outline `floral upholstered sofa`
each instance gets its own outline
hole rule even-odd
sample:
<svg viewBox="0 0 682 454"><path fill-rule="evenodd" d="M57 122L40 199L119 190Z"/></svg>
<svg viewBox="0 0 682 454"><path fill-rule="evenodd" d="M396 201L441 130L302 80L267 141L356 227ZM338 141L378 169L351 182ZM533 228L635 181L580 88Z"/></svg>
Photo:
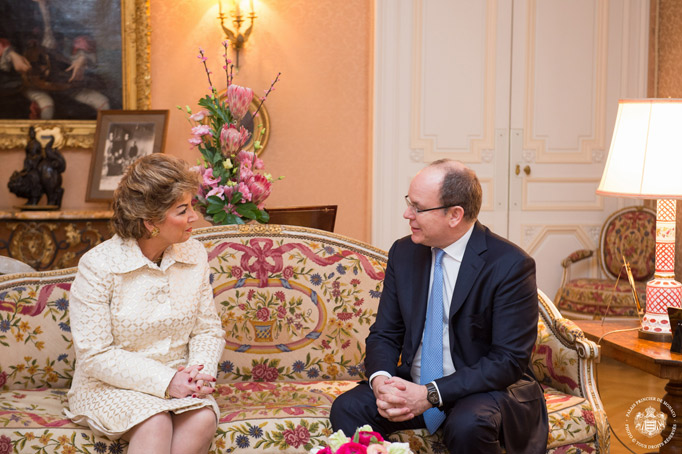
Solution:
<svg viewBox="0 0 682 454"><path fill-rule="evenodd" d="M216 397L223 413L210 453L302 453L325 442L332 430L327 416L333 399L363 378L364 339L374 318L382 288L386 253L363 243L331 233L299 227L267 225L197 228L194 236L206 246L211 267L215 299L226 333L227 345L219 366ZM74 268L56 271L0 276L0 453L118 454L127 451L125 442L96 437L89 429L71 423L62 413L75 362L69 323L69 291L76 272ZM533 358L534 370L545 388L551 428L547 452L558 453L608 452L609 429L592 374L599 350L570 321L562 319L551 302L539 292L539 335ZM446 453L439 435L429 436L424 430L394 434L393 439L407 441L416 453Z"/></svg>

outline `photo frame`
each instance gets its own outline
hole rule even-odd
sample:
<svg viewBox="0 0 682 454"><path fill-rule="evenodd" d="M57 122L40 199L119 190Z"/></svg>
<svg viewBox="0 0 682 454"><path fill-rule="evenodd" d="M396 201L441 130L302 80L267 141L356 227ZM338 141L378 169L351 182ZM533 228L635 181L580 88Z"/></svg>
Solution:
<svg viewBox="0 0 682 454"><path fill-rule="evenodd" d="M113 193L128 166L138 158L153 153L162 153L164 149L169 110L130 111L122 110L99 111L97 122L94 152L92 156L85 201L112 201Z"/></svg>
<svg viewBox="0 0 682 454"><path fill-rule="evenodd" d="M120 36L121 85L119 89L122 108L128 110L138 110L149 109L151 105L150 30L149 0L120 0L121 23ZM0 151L24 148L27 142L29 126L34 126L39 137L49 130L49 134L55 136L55 148L76 148L93 149L96 121L85 119L56 120L18 119L0 119ZM93 3L80 0L74 0L79 8L89 8Z"/></svg>

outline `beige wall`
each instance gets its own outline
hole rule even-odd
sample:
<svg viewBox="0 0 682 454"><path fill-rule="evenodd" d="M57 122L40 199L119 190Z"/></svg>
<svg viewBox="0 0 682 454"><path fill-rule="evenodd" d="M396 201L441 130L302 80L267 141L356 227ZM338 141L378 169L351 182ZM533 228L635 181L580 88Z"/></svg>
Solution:
<svg viewBox="0 0 682 454"><path fill-rule="evenodd" d="M373 24L372 2L364 0L256 0L257 19L246 49L240 56L241 71L234 82L253 88L256 94L262 95L278 71L283 73L281 81L266 103L272 123L270 141L262 156L268 172L285 178L275 184L267 205L277 207L322 204L339 204L339 209L335 232L366 241L370 240L371 184L371 107ZM176 105L194 105L209 89L203 68L196 56L200 46L206 51L216 87L223 90L225 82L222 72L222 31L219 26L217 0L151 0L152 80L152 108L171 110L165 151L195 163L200 154L188 145L189 127L184 115L176 109ZM65 191L62 209L100 209L107 205L84 203L91 152L84 150L62 150L67 161L67 169L63 176ZM7 184L11 171L22 167L23 151L0 151L0 210L25 203L8 192Z"/></svg>

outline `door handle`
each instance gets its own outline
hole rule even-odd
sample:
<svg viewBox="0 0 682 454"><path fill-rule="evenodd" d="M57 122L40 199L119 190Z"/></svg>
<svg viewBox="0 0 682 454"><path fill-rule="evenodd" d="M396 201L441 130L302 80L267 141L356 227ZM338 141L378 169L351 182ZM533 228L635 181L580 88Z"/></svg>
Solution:
<svg viewBox="0 0 682 454"><path fill-rule="evenodd" d="M529 165L526 165L523 169L524 174L527 176L529 176L531 172L531 169ZM518 176L520 174L521 170L521 168L519 164L517 164L515 168L515 174Z"/></svg>

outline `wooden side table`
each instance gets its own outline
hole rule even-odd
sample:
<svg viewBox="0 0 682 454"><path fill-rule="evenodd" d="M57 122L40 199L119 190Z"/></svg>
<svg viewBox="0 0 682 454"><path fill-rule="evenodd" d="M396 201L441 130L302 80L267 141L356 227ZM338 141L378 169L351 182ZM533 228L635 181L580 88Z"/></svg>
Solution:
<svg viewBox="0 0 682 454"><path fill-rule="evenodd" d="M661 378L668 379L663 400L669 404L675 414L673 418L667 406L662 405L660 410L668 415L666 426L661 434L662 440L667 440L675 425L675 432L670 440L660 448L659 453L674 454L682 453L682 354L670 353L670 342L656 342L639 338L636 330L607 334L615 330L627 329L639 327L639 320L608 320L603 322L599 320L572 320L582 330L587 338L596 342L605 335L599 344L603 356L612 358Z"/></svg>
<svg viewBox="0 0 682 454"><path fill-rule="evenodd" d="M40 271L66 268L76 266L80 258L85 252L113 235L109 223L113 213L109 211L0 211L0 255L5 255L21 261Z"/></svg>

